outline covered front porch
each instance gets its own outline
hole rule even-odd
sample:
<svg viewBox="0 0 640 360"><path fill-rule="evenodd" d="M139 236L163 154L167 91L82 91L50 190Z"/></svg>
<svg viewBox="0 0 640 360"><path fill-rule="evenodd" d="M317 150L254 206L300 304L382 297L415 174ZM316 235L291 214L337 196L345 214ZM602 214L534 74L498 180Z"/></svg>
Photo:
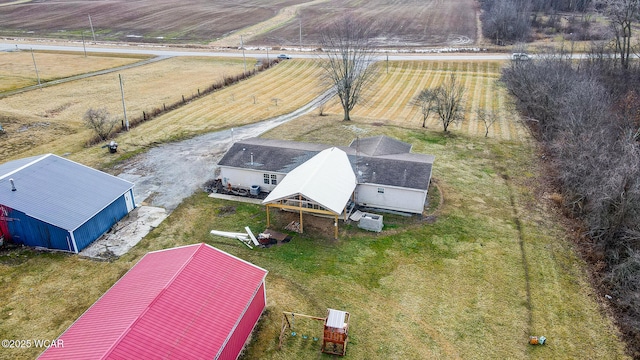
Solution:
<svg viewBox="0 0 640 360"><path fill-rule="evenodd" d="M326 216L334 218L334 238L338 238L338 220L342 215L346 221L348 217L348 206L352 201L355 188L357 183L351 165L345 152L335 147L323 151L291 171L267 197L262 203L266 206L267 216L267 226L270 226L270 208L299 212L300 233L304 230L303 212L318 216Z"/></svg>

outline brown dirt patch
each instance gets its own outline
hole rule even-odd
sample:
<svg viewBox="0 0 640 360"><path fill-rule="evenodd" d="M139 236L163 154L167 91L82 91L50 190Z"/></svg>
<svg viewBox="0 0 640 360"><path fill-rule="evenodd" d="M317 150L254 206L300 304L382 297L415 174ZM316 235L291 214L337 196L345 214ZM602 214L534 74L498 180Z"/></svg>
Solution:
<svg viewBox="0 0 640 360"><path fill-rule="evenodd" d="M459 39L464 38L471 40L470 46L476 37L476 2L471 0L453 0L449 1L435 0L429 0L418 2L405 0L387 1L383 0L361 1L354 0L348 1L341 1L333 0L301 9L296 20L252 40L249 44L270 44L275 43L285 46L300 46L300 22L302 26L302 45L307 48L320 43L320 35L318 29L321 29L337 17L345 13L371 20L380 32L376 46L395 47L409 47L431 45L452 45L461 46Z"/></svg>
<svg viewBox="0 0 640 360"><path fill-rule="evenodd" d="M334 235L334 219L315 216L308 214L303 214L303 232L307 234L312 234L313 236L317 236L328 239L333 239ZM300 222L300 217L298 213L286 211L278 211L276 219L271 227L278 231L283 231L284 227L293 222ZM339 227L344 224L340 221ZM273 211L271 212L274 214L277 212Z"/></svg>
<svg viewBox="0 0 640 360"><path fill-rule="evenodd" d="M307 2L304 0L289 0L274 2L251 0L216 2L204 0L194 0L183 2L167 0L118 1L100 2L83 0L71 2L32 2L10 6L0 7L0 18L4 19L0 35L15 36L31 36L76 39L80 40L83 30L88 41L91 37L88 15L90 13L97 40L137 42L168 42L177 43L196 42L220 38L226 34L270 18L281 9L290 5Z"/></svg>

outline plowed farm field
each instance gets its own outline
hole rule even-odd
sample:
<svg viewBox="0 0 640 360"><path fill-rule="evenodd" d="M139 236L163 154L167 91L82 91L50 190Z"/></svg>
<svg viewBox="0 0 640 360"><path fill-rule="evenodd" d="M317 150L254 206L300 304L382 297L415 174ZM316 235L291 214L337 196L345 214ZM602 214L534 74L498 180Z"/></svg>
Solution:
<svg viewBox="0 0 640 360"><path fill-rule="evenodd" d="M93 40L91 24L97 41L105 40L112 41L175 43L210 41L235 31L269 19L285 7L305 2L305 0L249 0L227 1L189 0L184 1L166 0L150 0L128 1L124 0L104 1L78 0L80 1L48 1L0 2L0 35L9 36L49 37L67 39L81 39L83 31L87 40Z"/></svg>
<svg viewBox="0 0 640 360"><path fill-rule="evenodd" d="M87 40L139 42L166 44L212 44L225 47L239 47L239 35L244 35L244 44L289 47L301 45L313 48L319 45L319 31L338 16L347 13L366 20L378 33L377 41L379 46L390 47L437 46L459 46L470 45L476 42L478 6L474 0L366 0L280 0L276 1L258 0L222 1L190 0L177 2L172 0L104 1L79 0L75 1L0 1L0 36L21 37L41 37L74 40L81 40L83 35Z"/></svg>
<svg viewBox="0 0 640 360"><path fill-rule="evenodd" d="M301 39L303 46L309 47L320 43L320 34L317 30L331 23L347 12L356 17L366 19L377 32L376 46L387 47L409 47L433 45L438 46L461 46L474 44L477 39L476 1L467 0L421 0L372 0L368 1L354 0L344 1L332 0L303 7L295 18L285 24L252 39L249 44L280 44L298 47Z"/></svg>
<svg viewBox="0 0 640 360"><path fill-rule="evenodd" d="M366 92L366 102L355 107L351 114L356 117L366 118L372 121L411 128L422 127L422 115L420 109L410 104L411 100L424 89L437 86L452 73L458 74L465 87L465 118L463 122L451 125L449 131L466 133L470 135L484 136L485 130L484 123L477 118L476 110L481 109L493 113L498 120L489 128L489 137L510 140L516 140L528 137L527 129L520 123L518 114L510 105L508 95L498 82L503 62L485 61L390 61L387 68L386 62L377 63L379 76ZM427 128L433 130L442 130L442 125L436 115L432 113L427 122ZM342 109L336 100L324 111L329 114L341 114Z"/></svg>

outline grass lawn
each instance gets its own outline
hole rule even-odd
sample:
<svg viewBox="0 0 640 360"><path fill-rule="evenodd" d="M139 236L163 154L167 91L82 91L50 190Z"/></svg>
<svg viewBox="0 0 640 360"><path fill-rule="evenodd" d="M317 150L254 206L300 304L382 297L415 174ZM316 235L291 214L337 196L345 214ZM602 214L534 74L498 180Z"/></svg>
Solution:
<svg viewBox="0 0 640 360"><path fill-rule="evenodd" d="M324 317L327 307L351 312L348 359L419 359L424 358L503 359L507 358L558 359L581 358L605 359L624 358L623 347L609 318L605 317L587 280L584 264L578 259L557 220L558 215L539 180L540 176L534 145L526 140L514 141L459 135L361 121L341 122L338 117L321 117L312 114L270 131L266 137L347 144L356 136L389 135L413 144L413 152L435 154L434 177L441 192L432 190L435 199L442 195L445 203L435 211L436 222L417 217L384 215L385 229L381 234L367 232L352 224L340 224L339 241L320 231L323 221L305 221L306 233L281 246L250 250L235 240L209 235L211 229L239 231L248 225L255 232L264 230L267 216L261 206L211 199L201 192L189 198L130 252L112 263L95 262L68 255L34 253L23 249L0 256L0 339L56 338L128 269L149 251L194 243L205 242L270 270L267 279L267 310L243 359L305 359L330 358L319 353L320 343L310 339L321 334L318 322L296 319L295 331L309 335L309 341L288 336L281 351L277 347L283 310ZM41 350L2 350L0 359L31 359ZM547 346L528 346L529 335L548 337ZM289 215L271 211L279 227L289 222Z"/></svg>

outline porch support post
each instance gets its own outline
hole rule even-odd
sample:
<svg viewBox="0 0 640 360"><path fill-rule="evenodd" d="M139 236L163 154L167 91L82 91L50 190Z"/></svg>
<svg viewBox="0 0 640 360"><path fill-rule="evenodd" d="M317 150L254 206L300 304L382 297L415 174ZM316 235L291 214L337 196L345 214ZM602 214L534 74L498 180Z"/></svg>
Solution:
<svg viewBox="0 0 640 360"><path fill-rule="evenodd" d="M270 227L270 208L269 204L266 204L266 209L267 223L267 227Z"/></svg>

